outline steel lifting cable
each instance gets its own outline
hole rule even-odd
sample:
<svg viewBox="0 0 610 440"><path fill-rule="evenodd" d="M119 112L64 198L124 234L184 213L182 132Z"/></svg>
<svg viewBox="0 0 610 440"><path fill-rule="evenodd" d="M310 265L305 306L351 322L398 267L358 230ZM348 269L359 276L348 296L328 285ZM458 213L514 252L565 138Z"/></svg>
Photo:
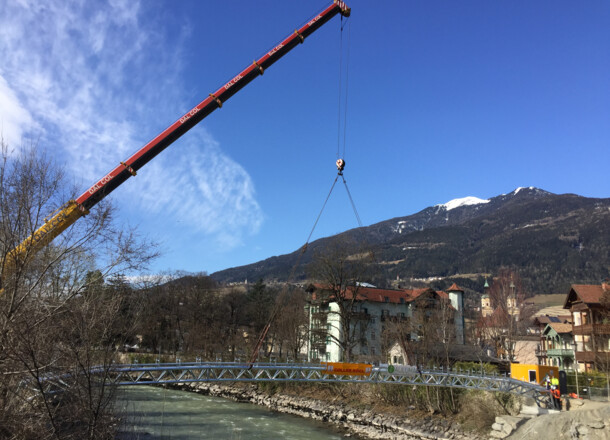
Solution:
<svg viewBox="0 0 610 440"><path fill-rule="evenodd" d="M343 159L345 159L345 153L347 130L347 111L348 105L349 79L349 62L350 58L351 36L351 24L348 28L348 33L347 56L346 65L345 92L344 113L343 126L344 130L343 137Z"/></svg>
<svg viewBox="0 0 610 440"><path fill-rule="evenodd" d="M297 267L300 265L302 258L306 251L312 236L340 176L344 184L359 227L363 226L359 215L343 174L346 143L347 100L348 96L347 88L348 84L349 58L349 49L351 37L351 25L348 29L348 43L346 67L346 86L343 119L343 158L339 158L341 147L341 109L342 87L342 68L343 64L342 60L343 48L343 29L347 23L347 19L344 23L342 15L341 20L339 83L338 125L337 146L337 159L336 164L338 171L328 194L317 217L306 241L298 255L296 263L292 267L291 272L275 304L269 319L258 339L249 361L249 369L252 368L258 357L260 349L275 318L279 312L283 299L285 296L289 285L292 281L296 272Z"/></svg>
<svg viewBox="0 0 610 440"><path fill-rule="evenodd" d="M303 245L303 249L302 253L304 253L305 252L311 238L318 223L330 197L338 179L341 174L337 174L337 175L326 198L320 211L316 219L308 237L304 246Z"/></svg>
<svg viewBox="0 0 610 440"><path fill-rule="evenodd" d="M279 312L283 299L287 292L288 287L294 278L297 267L300 265L302 258L306 251L310 240L318 223L330 197L340 175L342 176L341 170L337 175L318 215L311 230L306 242L297 256L297 260L293 267L284 287L281 292L275 304L269 319L258 338L256 345L251 355L249 362L249 368L251 370L258 357L259 351L275 318Z"/></svg>
<svg viewBox="0 0 610 440"><path fill-rule="evenodd" d="M343 76L342 71L343 61L342 63L343 51L343 16L341 19L340 45L339 52L339 68L338 89L339 91L338 96L337 131L337 151L336 155L338 160L340 157L341 131L341 117L342 79Z"/></svg>
<svg viewBox="0 0 610 440"><path fill-rule="evenodd" d="M341 110L343 86L343 31L346 25L349 21L349 16L344 23L343 16L341 17L339 59L339 82L338 107L337 138L337 159L340 159L341 143L341 127L342 119ZM345 80L345 98L343 120L343 153L342 158L345 159L346 133L347 111L348 85L349 73L349 58L351 42L351 24L348 28L348 35L347 54Z"/></svg>
<svg viewBox="0 0 610 440"><path fill-rule="evenodd" d="M357 220L359 227L363 226L359 215L352 197L350 192L346 181L341 172L340 174L341 176L347 193L353 210Z"/></svg>

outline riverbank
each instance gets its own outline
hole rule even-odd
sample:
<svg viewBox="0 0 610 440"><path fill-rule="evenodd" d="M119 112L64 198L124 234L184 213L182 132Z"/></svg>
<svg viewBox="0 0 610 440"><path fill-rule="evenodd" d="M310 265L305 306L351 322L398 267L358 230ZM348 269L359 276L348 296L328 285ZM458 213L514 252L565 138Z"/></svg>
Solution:
<svg viewBox="0 0 610 440"><path fill-rule="evenodd" d="M557 413L544 414L537 417L526 418L514 432L509 437L495 437L502 438L524 440L547 438L557 440L610 440L610 402L572 399L569 411L564 411Z"/></svg>
<svg viewBox="0 0 610 440"><path fill-rule="evenodd" d="M328 395L323 399L300 395L285 394L274 390L270 392L256 385L242 384L224 385L204 383L179 384L172 388L225 398L235 401L249 403L266 407L272 410L328 423L341 430L348 436L373 440L387 439L398 440L475 440L488 438L488 436L464 431L458 422L438 415L423 415L412 408L400 408L400 411L379 412L365 405L358 407L345 403L339 394L329 400Z"/></svg>

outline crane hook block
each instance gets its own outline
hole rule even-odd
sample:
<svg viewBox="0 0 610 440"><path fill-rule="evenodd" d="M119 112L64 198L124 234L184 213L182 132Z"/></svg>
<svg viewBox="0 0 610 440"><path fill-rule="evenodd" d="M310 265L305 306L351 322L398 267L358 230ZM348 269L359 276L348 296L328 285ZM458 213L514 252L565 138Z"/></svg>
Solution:
<svg viewBox="0 0 610 440"><path fill-rule="evenodd" d="M339 159L336 161L336 165L339 172L340 173L344 170L345 166L345 162L343 159Z"/></svg>

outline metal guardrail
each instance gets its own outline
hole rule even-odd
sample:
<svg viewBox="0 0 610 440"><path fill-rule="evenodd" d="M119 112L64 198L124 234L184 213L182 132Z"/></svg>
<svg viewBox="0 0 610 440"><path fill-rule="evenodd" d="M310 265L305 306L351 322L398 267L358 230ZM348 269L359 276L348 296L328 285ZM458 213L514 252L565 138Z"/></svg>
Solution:
<svg viewBox="0 0 610 440"><path fill-rule="evenodd" d="M271 382L368 383L449 387L497 392L503 392L532 397L539 404L548 399L548 392L544 387L501 376L490 376L468 372L461 372L437 370L419 370L404 368L389 372L387 367L373 367L372 372L369 376L355 376L332 374L327 373L321 364L301 364L257 363L252 366L242 363L225 363L221 362L209 363L196 363L114 365L106 371L106 378L109 384L117 386L155 384L170 384L204 382Z"/></svg>

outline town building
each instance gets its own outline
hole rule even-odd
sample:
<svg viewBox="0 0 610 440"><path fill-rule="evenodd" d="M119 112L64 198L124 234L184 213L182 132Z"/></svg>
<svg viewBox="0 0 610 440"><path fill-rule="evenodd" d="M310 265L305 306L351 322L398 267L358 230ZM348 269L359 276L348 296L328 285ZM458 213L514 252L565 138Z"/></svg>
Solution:
<svg viewBox="0 0 610 440"><path fill-rule="evenodd" d="M494 310L491 304L491 299L489 293L489 284L487 279L485 279L484 292L481 298L481 311L482 317L486 317L491 316Z"/></svg>
<svg viewBox="0 0 610 440"><path fill-rule="evenodd" d="M529 305L522 299L520 304L515 285L512 279L509 287L512 293L510 294L502 294L498 295L494 298L491 293L491 289L488 280L485 278L484 292L481 298L481 314L483 318L487 318L493 315L498 309L502 309L505 313L518 319L525 305ZM504 302L504 304L500 304L497 302Z"/></svg>
<svg viewBox="0 0 610 440"><path fill-rule="evenodd" d="M455 284L446 292L429 289L410 289L392 290L360 285L347 287L341 290L314 284L309 288L310 298L308 306L309 326L308 360L336 362L349 360L376 361L387 362L390 348L395 342L389 335L396 329L400 329L408 340L415 341L422 337L425 330L424 321L429 321L438 328L446 325L446 336L448 343L464 345L463 291ZM443 315L444 319L427 319L438 313Z"/></svg>
<svg viewBox="0 0 610 440"><path fill-rule="evenodd" d="M556 366L561 370L566 369L573 369L574 358L574 354L572 330L572 324L550 321L542 332L540 346L539 365Z"/></svg>
<svg viewBox="0 0 610 440"><path fill-rule="evenodd" d="M572 316L574 345L576 368L580 371L588 371L592 369L610 371L610 309L602 304L602 297L610 298L610 285L607 281L598 285L592 285L576 284L572 285L564 304L564 308L569 310Z"/></svg>

